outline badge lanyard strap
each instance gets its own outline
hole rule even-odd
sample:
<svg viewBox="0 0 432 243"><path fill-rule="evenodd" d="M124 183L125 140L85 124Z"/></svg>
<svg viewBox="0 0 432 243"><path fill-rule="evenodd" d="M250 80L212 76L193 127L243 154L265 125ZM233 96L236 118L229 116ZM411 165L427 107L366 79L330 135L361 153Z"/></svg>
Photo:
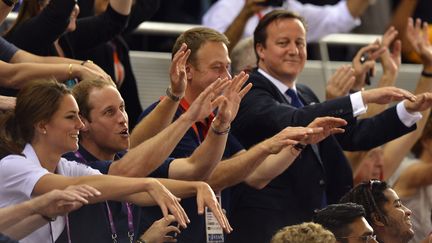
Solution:
<svg viewBox="0 0 432 243"><path fill-rule="evenodd" d="M133 242L134 234L133 216L131 208L131 204L126 202L125 205L127 210L128 224L128 236L131 243ZM111 236L114 243L118 242L117 241L117 233L112 214L112 212L107 201L105 201L108 217L109 222L111 231ZM80 152L76 151L74 153L76 157L77 157L81 160L87 165L90 163L82 156ZM69 224L67 219L67 221L67 227ZM69 230L68 229L68 234L69 234ZM69 235L68 235L69 239L70 238ZM69 243L71 243L70 240Z"/></svg>
<svg viewBox="0 0 432 243"><path fill-rule="evenodd" d="M203 138L205 138L210 127L212 121L215 116L213 112L212 112L207 119L207 124L200 122L199 123L203 124L203 125L205 128L203 132ZM200 144L202 143L200 134L197 126L195 122L192 126L192 128L196 136L198 143ZM180 101L180 107L183 111L183 113L187 111L190 105L187 102L184 98Z"/></svg>

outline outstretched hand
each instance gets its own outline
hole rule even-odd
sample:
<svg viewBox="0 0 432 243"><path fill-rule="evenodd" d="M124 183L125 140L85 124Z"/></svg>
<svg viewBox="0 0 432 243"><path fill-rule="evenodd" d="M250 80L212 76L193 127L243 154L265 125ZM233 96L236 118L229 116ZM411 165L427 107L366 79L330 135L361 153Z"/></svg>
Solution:
<svg viewBox="0 0 432 243"><path fill-rule="evenodd" d="M315 144L320 142L329 136L333 134L343 133L345 130L339 127L347 126L347 122L343 119L334 117L318 117L313 120L308 126L308 128L321 128L321 131L316 133L311 134L304 138L301 142L301 143L306 144Z"/></svg>
<svg viewBox="0 0 432 243"><path fill-rule="evenodd" d="M354 69L354 74L356 78L353 88L355 90L361 90L365 86L366 76L368 72L374 73L375 67L376 59L381 56L381 54L385 52L385 48L381 46L377 43L372 43L360 49L357 53L352 62L352 66ZM367 59L362 62L361 59L363 55L363 57L367 56Z"/></svg>
<svg viewBox="0 0 432 243"><path fill-rule="evenodd" d="M233 78L230 82L226 89L224 90L223 95L226 99L226 102L222 103L219 107L218 112L216 119L225 124L230 124L234 119L237 114L240 104L241 100L250 89L251 89L252 85L250 82L247 86L243 86L249 77L249 75L244 73L245 72L241 72Z"/></svg>
<svg viewBox="0 0 432 243"><path fill-rule="evenodd" d="M414 102L408 101L408 100L404 102L405 107L408 112L419 112L423 111L432 107L432 93L430 92L426 92L416 96L416 100Z"/></svg>
<svg viewBox="0 0 432 243"><path fill-rule="evenodd" d="M226 233L230 233L233 229L229 223L227 218L220 205L212 189L207 183L201 182L197 189L197 193L196 197L198 209L198 214L203 214L205 209L205 207L207 207L211 210L218 221L220 225Z"/></svg>
<svg viewBox="0 0 432 243"><path fill-rule="evenodd" d="M363 101L366 104L374 103L377 104L388 104L395 101L400 101L404 99L407 99L413 102L416 101L416 96L413 95L413 94L406 90L394 87L383 87L381 88L370 89L368 90L362 91L362 95Z"/></svg>
<svg viewBox="0 0 432 243"><path fill-rule="evenodd" d="M54 218L61 215L64 215L70 212L79 208L83 205L88 203L88 199L94 197L101 195L99 191L92 187L87 185L79 185L75 186L70 186L63 190L53 190L49 192L35 198L31 201L29 201L34 211L39 214L50 218Z"/></svg>
<svg viewBox="0 0 432 243"><path fill-rule="evenodd" d="M170 74L170 85L171 91L175 96L179 97L183 97L187 86L186 64L188 59L191 52L190 49L187 49L187 44L183 43L180 48L173 57L169 72Z"/></svg>
<svg viewBox="0 0 432 243"><path fill-rule="evenodd" d="M422 23L421 19L416 19L415 24L413 19L409 17L407 27L406 36L411 45L415 48L414 49L420 56L424 65L432 66L432 46L429 40L429 36L428 23L424 22Z"/></svg>
<svg viewBox="0 0 432 243"><path fill-rule="evenodd" d="M148 191L150 195L156 202L159 206L165 218L169 215L169 211L175 217L180 226L187 228L186 224L190 222L188 217L186 213L182 207L179 202L181 199L175 196L164 186L157 180L150 178L146 178L150 180L150 187Z"/></svg>
<svg viewBox="0 0 432 243"><path fill-rule="evenodd" d="M401 64L401 41L399 40L394 41L398 34L398 32L392 25L384 34L382 38L381 45L385 50L381 56L381 64L383 68L383 75L391 76L395 79L398 73L399 68Z"/></svg>
<svg viewBox="0 0 432 243"><path fill-rule="evenodd" d="M176 235L180 233L180 229L178 227L171 225L175 221L175 217L172 215L168 215L154 222L144 233L139 239L143 240L144 242L153 243L176 242L177 242L175 238L169 235L167 234L173 231Z"/></svg>
<svg viewBox="0 0 432 243"><path fill-rule="evenodd" d="M334 74L331 76L327 82L326 89L326 99L328 100L347 95L352 88L354 84L355 80L354 71L355 70L348 65L344 65L339 67L338 67Z"/></svg>
<svg viewBox="0 0 432 243"><path fill-rule="evenodd" d="M267 139L260 143L260 144L267 152L271 154L275 154L279 153L283 149L287 147L287 146L296 144L300 141L307 138L308 136L313 134L322 132L322 128L317 128L295 127L287 127L281 131L277 134L272 137Z"/></svg>
<svg viewBox="0 0 432 243"><path fill-rule="evenodd" d="M208 117L226 98L220 95L227 87L231 83L227 78L223 79L219 79L214 82L203 91L195 100L190 106L189 109L182 115L189 119L193 122L200 121Z"/></svg>

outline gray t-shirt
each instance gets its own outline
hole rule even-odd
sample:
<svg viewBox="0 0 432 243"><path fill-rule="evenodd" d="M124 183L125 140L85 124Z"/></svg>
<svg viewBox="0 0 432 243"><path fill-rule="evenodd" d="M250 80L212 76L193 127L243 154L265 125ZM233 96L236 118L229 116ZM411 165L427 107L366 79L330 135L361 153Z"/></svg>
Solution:
<svg viewBox="0 0 432 243"><path fill-rule="evenodd" d="M7 41L2 37L0 37L0 60L6 62L10 62L11 59L15 53L19 50L16 46L11 43Z"/></svg>

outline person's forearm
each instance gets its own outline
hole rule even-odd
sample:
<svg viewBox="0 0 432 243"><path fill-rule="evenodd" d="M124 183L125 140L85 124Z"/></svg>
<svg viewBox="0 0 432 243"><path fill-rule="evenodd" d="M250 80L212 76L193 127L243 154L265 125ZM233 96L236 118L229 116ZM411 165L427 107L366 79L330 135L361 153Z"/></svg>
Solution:
<svg viewBox="0 0 432 243"><path fill-rule="evenodd" d="M112 8L114 10L119 13L123 15L129 15L131 10L132 4L132 0L110 0L110 5Z"/></svg>
<svg viewBox="0 0 432 243"><path fill-rule="evenodd" d="M129 151L122 159L112 164L109 171L109 174L133 177L141 177L146 176L152 172L162 164L168 157L193 123L191 120L181 115L176 121L158 134L142 143ZM145 130L141 123L139 130Z"/></svg>
<svg viewBox="0 0 432 243"><path fill-rule="evenodd" d="M209 177L213 170L221 159L222 158L227 140L228 134L220 135L215 134L210 128L208 134L203 143L198 146L190 157L185 159L177 159L172 162L170 166L169 173L169 177L174 179L185 180L205 180Z"/></svg>
<svg viewBox="0 0 432 243"><path fill-rule="evenodd" d="M99 175L72 177L68 177L51 174L49 174L42 177L37 183L34 188L32 195L33 196L41 195L55 189L65 189L69 186L74 185L80 185L84 184L93 187L102 193L101 195L94 197L88 199L89 203L93 203L102 202L108 200L122 201L125 196L135 193L142 192L146 192L151 189L155 182L153 178L130 178L115 176Z"/></svg>
<svg viewBox="0 0 432 243"><path fill-rule="evenodd" d="M169 126L172 122L176 111L178 107L179 103L172 100L167 97L163 98L154 109L138 123L132 132L130 138L130 148L133 148L137 146L148 139L156 135Z"/></svg>
<svg viewBox="0 0 432 243"><path fill-rule="evenodd" d="M361 16L366 10L369 6L369 1L367 0L348 0L346 1L348 9L352 17L357 18Z"/></svg>
<svg viewBox="0 0 432 243"><path fill-rule="evenodd" d="M197 192L197 189L201 182L193 181L189 181L175 180L169 179L157 178L158 181L163 185L174 195L180 198L185 198L195 196ZM122 198L124 201L128 201L141 206L152 206L157 205L156 201L147 193L137 193L130 195L128 195Z"/></svg>
<svg viewBox="0 0 432 243"><path fill-rule="evenodd" d="M388 143L384 146L384 171L383 180L386 180L392 176L399 166L403 159L407 156L411 149L420 137L429 118L431 108L421 111L422 117L417 123L417 129L414 131L403 136ZM432 91L432 78L421 76L418 82L416 87L415 94L419 94ZM425 68L425 71L432 72L432 67Z"/></svg>
<svg viewBox="0 0 432 243"><path fill-rule="evenodd" d="M226 31L224 33L230 42L230 44L228 47L229 50L232 50L237 43L238 43L242 36L245 28L246 24L251 16L253 16L253 13L248 13L242 10L228 27Z"/></svg>
<svg viewBox="0 0 432 243"><path fill-rule="evenodd" d="M268 156L265 161L258 166L253 172L253 173L246 178L245 181L247 184L257 189L261 189L266 186L269 182L282 173L289 167L301 152L295 149L291 145L280 152L280 153L273 155Z"/></svg>
<svg viewBox="0 0 432 243"><path fill-rule="evenodd" d="M9 65L2 70L1 80L2 84L1 86L6 87L19 89L23 87L28 82L33 80L54 78L59 81L67 80L79 76L79 69L82 69L81 65L73 64L70 68L68 64L51 64L29 63L19 63L15 64L6 64Z"/></svg>
<svg viewBox="0 0 432 243"><path fill-rule="evenodd" d="M263 147L261 143L240 154L229 159L221 161L216 167L211 175L207 181L210 186L216 191L220 191L226 188L237 184L244 181L257 167L269 157L270 153L268 150Z"/></svg>
<svg viewBox="0 0 432 243"><path fill-rule="evenodd" d="M30 215L32 216L28 216L21 221L1 231L4 234L13 239L18 240L19 240L25 237L41 227L48 223L48 221L40 216L41 215Z"/></svg>
<svg viewBox="0 0 432 243"><path fill-rule="evenodd" d="M31 203L30 201L26 201L17 205L15 205L3 208L0 209L0 232L4 232L4 230L26 218L35 213L32 207L31 208Z"/></svg>
<svg viewBox="0 0 432 243"><path fill-rule="evenodd" d="M406 36L407 20L410 16L411 18L417 6L418 0L404 0L400 1L396 9L393 14L390 24L390 26L394 26L398 31L402 42L402 51L403 53L407 53L413 50L413 48Z"/></svg>
<svg viewBox="0 0 432 243"><path fill-rule="evenodd" d="M22 50L20 50L15 53L15 55L11 58L10 63L38 63L57 64L61 63L66 64L80 64L83 62L80 60L78 60L67 58L52 56L38 56Z"/></svg>
<svg viewBox="0 0 432 243"><path fill-rule="evenodd" d="M388 104L377 104L371 103L373 104L368 104L368 108L366 113L360 116L360 118L367 118L372 117L382 112L388 108ZM377 85L377 88L383 87L394 86L395 84L396 78L397 76L393 74L383 74Z"/></svg>

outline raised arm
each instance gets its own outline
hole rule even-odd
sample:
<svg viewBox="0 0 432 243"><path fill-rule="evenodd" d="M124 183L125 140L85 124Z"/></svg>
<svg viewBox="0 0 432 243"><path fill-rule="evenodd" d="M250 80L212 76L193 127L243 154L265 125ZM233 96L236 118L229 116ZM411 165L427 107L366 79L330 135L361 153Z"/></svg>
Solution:
<svg viewBox="0 0 432 243"><path fill-rule="evenodd" d="M137 124L132 133L130 139L131 143L130 147L132 148L138 145L144 141L154 136L171 124L180 101L184 94L187 86L186 69L186 62L190 54L190 50L187 49L187 45L183 44L173 58L170 67L170 87L166 90L171 95L161 100L155 108Z"/></svg>
<svg viewBox="0 0 432 243"><path fill-rule="evenodd" d="M216 107L221 99L212 100L226 84L225 80L219 80L208 87L195 101L191 106L188 111L181 116L176 121L156 135L138 145L132 149L121 159L113 163L110 167L108 174L128 176L146 176L156 169L170 155L177 144L194 122L206 118ZM134 141L136 143L144 138L137 138L140 136L139 132L147 129L152 130L148 124L153 122L143 124L140 121L139 127L133 130L135 134ZM152 117L163 115L163 112Z"/></svg>
<svg viewBox="0 0 432 243"><path fill-rule="evenodd" d="M232 22L225 31L224 33L230 42L228 49L232 50L234 47L240 40L243 34L246 24L253 15L258 13L266 8L265 6L259 5L260 2L264 2L264 0L245 0L244 6Z"/></svg>
<svg viewBox="0 0 432 243"><path fill-rule="evenodd" d="M242 72L231 80L228 87L224 92L218 108L218 113L212 122L207 136L200 145L189 158L181 159L177 159L172 162L170 166L169 173L170 178L190 180L206 180L222 157L224 151L230 128L230 124L235 117L237 113L239 106L241 100L250 89L252 85L250 84L242 88L243 85L249 76Z"/></svg>
<svg viewBox="0 0 432 243"><path fill-rule="evenodd" d="M66 64L68 68L59 73L55 75L63 75L67 74L69 78L70 71L69 64L72 64L71 71L72 69L72 75L81 80L86 79L94 79L111 80L111 77L106 73L97 65L91 62L78 60L67 58L51 56L41 56L35 55L23 50L19 50L11 57L10 63L16 64L21 63L33 63L56 64Z"/></svg>
<svg viewBox="0 0 432 243"><path fill-rule="evenodd" d="M385 180L389 178L399 166L403 159L409 152L421 135L429 117L430 113L430 107L421 112L423 117L417 123L417 129L414 131L404 136L390 142L384 147L384 171L384 175L383 179ZM432 74L432 46L427 37L429 33L428 32L427 23L423 23L418 19L415 24L411 18L408 22L406 34L407 34L407 39L416 50L422 60L424 72ZM415 94L421 94L425 92L432 92L432 77L430 76L421 75L416 87ZM419 97L426 105L430 104L430 94L424 94Z"/></svg>
<svg viewBox="0 0 432 243"><path fill-rule="evenodd" d="M269 182L282 173L291 165L304 148L296 146L288 146L281 150L279 153L268 156L245 180L247 184L257 189L263 189ZM347 124L345 120L339 118L329 117L316 118L307 128L314 129L303 138L298 137L301 144L305 145L310 144L315 144L330 136L328 135L345 132L340 127L344 126ZM288 127L280 133L292 128Z"/></svg>

